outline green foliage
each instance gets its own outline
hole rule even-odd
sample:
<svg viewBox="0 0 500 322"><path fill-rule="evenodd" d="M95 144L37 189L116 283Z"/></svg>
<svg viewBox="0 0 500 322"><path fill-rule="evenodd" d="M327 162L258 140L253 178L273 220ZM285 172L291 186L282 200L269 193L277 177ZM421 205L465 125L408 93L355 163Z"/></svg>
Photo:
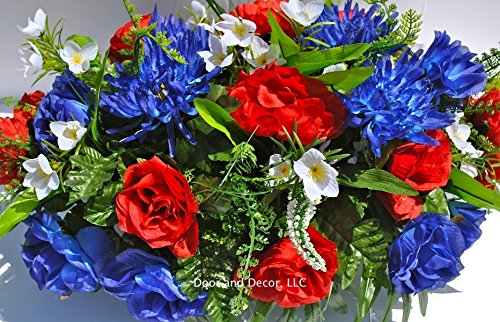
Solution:
<svg viewBox="0 0 500 322"><path fill-rule="evenodd" d="M269 9L268 16L268 20L272 30L271 35L271 44L275 44L279 46L281 50L282 56L285 58L298 54L300 50L299 45L291 38L285 33Z"/></svg>
<svg viewBox="0 0 500 322"><path fill-rule="evenodd" d="M103 186L103 184L111 179L117 167L117 159L115 155L112 155L108 157L103 157L99 152L92 148L88 147L82 147L80 155L74 155L70 157L70 159L72 166L72 170L69 172L64 185L70 188L70 193L69 204L73 203L79 200L94 197Z"/></svg>
<svg viewBox="0 0 500 322"><path fill-rule="evenodd" d="M0 238L16 227L17 224L27 218L30 214L33 211L39 206L40 202L37 197L33 189L27 189L20 193L17 197L5 210L0 216Z"/></svg>
<svg viewBox="0 0 500 322"><path fill-rule="evenodd" d="M342 178L338 178L339 184L350 187L388 192L393 194L415 196L419 193L413 188L395 176L385 170L373 168L374 169L362 170L345 169L345 170L342 174Z"/></svg>
<svg viewBox="0 0 500 322"><path fill-rule="evenodd" d="M443 190L438 188L432 191L426 195L424 204L421 212L428 212L446 214L450 214L447 199Z"/></svg>
<svg viewBox="0 0 500 322"><path fill-rule="evenodd" d="M115 224L116 218L111 217L115 210L115 198L118 193L123 190L123 182L113 182L108 184L94 197L89 200L86 213L84 217L87 221L95 225L100 226L112 226Z"/></svg>
<svg viewBox="0 0 500 322"><path fill-rule="evenodd" d="M489 81L494 81L500 79L500 49L496 48L491 48L488 53L483 53L480 58L477 58L476 61L482 63L485 67L485 69L488 75Z"/></svg>
<svg viewBox="0 0 500 322"><path fill-rule="evenodd" d="M322 314L320 302L316 302L316 303L305 305L304 308L305 321L308 322L324 321L324 318Z"/></svg>
<svg viewBox="0 0 500 322"><path fill-rule="evenodd" d="M283 309L283 312L278 321L279 322L293 322L297 321L297 309L295 308L287 308Z"/></svg>
<svg viewBox="0 0 500 322"><path fill-rule="evenodd" d="M17 99L11 96L7 96L9 97L4 97L0 99L0 102L6 106L9 107L13 105L17 102Z"/></svg>
<svg viewBox="0 0 500 322"><path fill-rule="evenodd" d="M315 78L321 81L327 85L332 85L334 89L344 91L349 91L357 87L371 76L374 70L374 67L358 67L347 70L330 72L316 77Z"/></svg>
<svg viewBox="0 0 500 322"><path fill-rule="evenodd" d="M400 19L389 20L396 25L397 23L397 29L390 33L386 36L377 40L372 43L372 51L376 51L383 52L389 49L397 47L403 45L409 45L413 44L418 37L422 25L421 14L418 14L414 9L410 9L401 15Z"/></svg>
<svg viewBox="0 0 500 322"><path fill-rule="evenodd" d="M256 304L253 310L252 319L251 317L250 322L265 322L266 318L269 313L273 308L275 304L273 301L267 302L256 301Z"/></svg>

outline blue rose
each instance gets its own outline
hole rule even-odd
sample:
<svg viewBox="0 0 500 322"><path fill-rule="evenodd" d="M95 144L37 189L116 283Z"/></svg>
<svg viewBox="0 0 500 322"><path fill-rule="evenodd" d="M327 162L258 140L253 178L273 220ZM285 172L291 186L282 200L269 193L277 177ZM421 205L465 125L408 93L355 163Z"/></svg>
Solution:
<svg viewBox="0 0 500 322"><path fill-rule="evenodd" d="M478 208L463 202L455 201L451 201L449 204L451 214L454 218L454 222L458 225L461 230L465 240L466 248L470 248L480 237L482 233L481 229L479 227L482 222L486 220L485 216L487 212L486 210Z"/></svg>
<svg viewBox="0 0 500 322"><path fill-rule="evenodd" d="M169 263L165 259L151 255L138 249L128 249L120 254L100 272L101 283L104 289L118 298L127 301L129 312L135 319L153 321L182 321L189 316L200 316L204 314L203 308L206 295L202 295L190 303L187 296L182 293L170 269Z"/></svg>
<svg viewBox="0 0 500 322"><path fill-rule="evenodd" d="M446 214L425 213L406 224L401 235L392 244L389 251L389 278L395 287L396 291L402 294L418 293L424 290L432 290L444 287L450 281L457 277L463 268L460 257L467 247L466 240L459 226L450 220Z"/></svg>
<svg viewBox="0 0 500 322"><path fill-rule="evenodd" d="M454 98L463 98L481 91L486 87L487 75L483 65L472 60L476 55L470 52L468 48L461 45L461 41L455 41L450 44L450 37L444 32L440 32L436 31L434 40L430 47L422 58L422 67L427 71L427 76L435 85L437 94L445 94Z"/></svg>
<svg viewBox="0 0 500 322"><path fill-rule="evenodd" d="M91 118L89 106L90 106L90 100L89 98L90 88L82 81L74 76L71 72L67 71L56 78L53 84L53 89L45 96L38 109L33 123L35 135L35 139L45 152L48 152L46 144L42 143L46 140L57 147L57 139L55 135L51 133L49 126L51 122L58 121L78 121L82 126L87 127L90 122Z"/></svg>
<svg viewBox="0 0 500 322"><path fill-rule="evenodd" d="M26 241L22 248L22 256L31 276L37 283L40 290L45 288L61 295L68 295L74 292L83 293L95 291L100 287L96 271L112 258L114 250L114 245L111 239L104 231L97 227L90 227L80 230L75 237L67 235L62 232L58 222L61 218L52 215L48 212L39 210L24 221L29 227L25 235Z"/></svg>

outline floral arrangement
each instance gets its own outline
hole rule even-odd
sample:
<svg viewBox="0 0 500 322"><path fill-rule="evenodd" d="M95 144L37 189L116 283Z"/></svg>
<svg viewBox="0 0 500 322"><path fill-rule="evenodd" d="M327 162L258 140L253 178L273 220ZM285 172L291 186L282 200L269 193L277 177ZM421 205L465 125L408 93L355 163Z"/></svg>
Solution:
<svg viewBox="0 0 500 322"><path fill-rule="evenodd" d="M35 76L35 82L48 75L55 75L52 91L25 94L20 101L5 97L4 104L13 105L13 117L0 118L0 183L5 185L5 210L0 217L0 238L22 221L27 227L21 255L38 288L51 290L64 298L102 289L127 303L130 314L138 320L181 321L190 318L229 321L249 312L253 321L264 321L276 304L282 309L282 321L297 320L297 308L303 307L306 321L320 321L328 304L340 311L346 310L340 290L347 289L358 302L356 321L362 320L383 288L389 294L384 322L397 298L402 298L406 320L411 306L411 294L418 294L424 305L427 293L443 287L464 269L459 257L481 236L480 225L489 209L500 210L500 95L499 78L500 52L497 48L478 57L444 31L437 31L428 50L413 50L422 21L414 9L401 14L386 0L366 0L365 9L349 0L343 5L321 0L259 0L234 6L230 2L207 0L207 7L193 0L188 17L163 16L155 9L151 14L140 15L128 0L123 1L131 20L116 31L107 50L82 34L63 38L62 19L52 25L41 8L21 31L28 37L22 48L25 76Z"/></svg>

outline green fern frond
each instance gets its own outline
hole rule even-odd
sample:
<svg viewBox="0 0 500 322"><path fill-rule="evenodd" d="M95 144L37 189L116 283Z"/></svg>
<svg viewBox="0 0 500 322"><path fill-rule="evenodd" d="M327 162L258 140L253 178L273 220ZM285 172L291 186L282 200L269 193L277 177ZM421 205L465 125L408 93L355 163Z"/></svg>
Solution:
<svg viewBox="0 0 500 322"><path fill-rule="evenodd" d="M491 48L489 52L487 53L483 53L481 56L476 59L476 61L483 64L488 75L489 80L490 79L498 79L500 76L500 49L496 48Z"/></svg>
<svg viewBox="0 0 500 322"><path fill-rule="evenodd" d="M403 45L410 45L414 43L418 37L422 25L421 14L418 14L414 9L410 9L401 16L401 18L397 22L397 29L391 33L384 37L377 40L373 43L371 47L372 51L383 51Z"/></svg>

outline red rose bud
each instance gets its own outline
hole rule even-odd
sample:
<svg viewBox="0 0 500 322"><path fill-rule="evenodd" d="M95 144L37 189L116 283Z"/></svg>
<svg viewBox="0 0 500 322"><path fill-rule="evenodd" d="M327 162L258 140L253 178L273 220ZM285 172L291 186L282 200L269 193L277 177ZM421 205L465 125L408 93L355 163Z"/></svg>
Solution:
<svg viewBox="0 0 500 322"><path fill-rule="evenodd" d="M291 37L295 37L295 31L291 24L278 13L284 14L279 3L284 1L282 0L257 0L251 3L245 3L236 7L235 11L231 12L232 15L241 17L243 19L249 20L255 23L257 27L256 33L263 35L269 34L271 31L271 27L268 20L268 10L270 9L273 15L285 33ZM287 0L283 2L289 2Z"/></svg>
<svg viewBox="0 0 500 322"><path fill-rule="evenodd" d="M122 38L130 36L128 34L133 25L133 21L129 21L123 26L117 30L113 36L110 41L110 46L109 57L112 62L122 62L126 60L130 60L133 59L133 56L122 55L120 52L122 50L134 50L131 46L123 42ZM151 19L152 14L143 15L139 28L144 28L148 26Z"/></svg>
<svg viewBox="0 0 500 322"><path fill-rule="evenodd" d="M294 125L297 124L297 134L302 143L306 145L312 143L315 138L336 138L343 133L346 111L339 99L330 92L325 85L318 80L302 76L296 68L290 67L280 67L273 64L263 69L258 69L251 74L241 72L234 87L228 89L229 95L236 98L241 102L241 106L231 114L243 129L251 133L257 128L256 135L287 140L283 126L290 135L294 130Z"/></svg>
<svg viewBox="0 0 500 322"><path fill-rule="evenodd" d="M120 228L125 232L136 235L146 242L152 248L168 247L177 258L186 258L194 255L199 244L198 225L195 215L198 211L198 205L186 179L181 173L155 156L150 160L130 166L126 171L124 177L124 190L118 194L116 209Z"/></svg>
<svg viewBox="0 0 500 322"><path fill-rule="evenodd" d="M384 192L378 191L377 190L376 195L390 215L397 221L413 219L419 216L422 212L423 202L421 196L412 196L396 195Z"/></svg>
<svg viewBox="0 0 500 322"><path fill-rule="evenodd" d="M440 142L440 146L429 146L410 142L399 146L387 164L387 170L394 175L404 181L418 191L428 192L443 186L447 184L450 175L452 163L451 148L451 144L444 132L440 130L426 132L428 135Z"/></svg>
<svg viewBox="0 0 500 322"><path fill-rule="evenodd" d="M335 273L339 265L337 255L336 244L322 236L316 229L310 226L307 230L311 240L316 250L326 262L327 272L314 270L311 266L306 263L302 257L298 254L289 237L282 239L265 251L256 256L259 260L259 264L255 267L250 268L252 289L251 297L266 302L274 301L280 306L284 308L289 308L318 302L322 299L329 295L332 282Z"/></svg>
<svg viewBox="0 0 500 322"><path fill-rule="evenodd" d="M21 100L16 106L14 110L14 118L25 121L25 124L29 119L33 118L36 113L36 111L44 97L44 93L40 91L36 91L31 93L25 93L21 99Z"/></svg>
<svg viewBox="0 0 500 322"><path fill-rule="evenodd" d="M485 125L488 131L485 134L488 138L495 146L500 147L500 110L496 110L492 111L485 111L481 113L475 113L470 117L475 126L479 127ZM483 108L492 108L500 106L500 88L494 88L476 100L474 100L475 105L483 102Z"/></svg>

